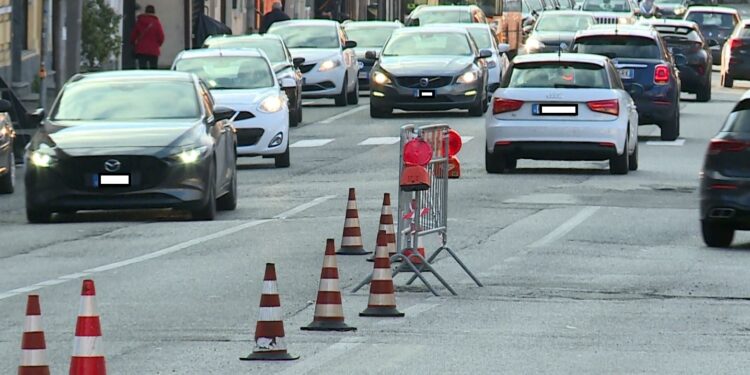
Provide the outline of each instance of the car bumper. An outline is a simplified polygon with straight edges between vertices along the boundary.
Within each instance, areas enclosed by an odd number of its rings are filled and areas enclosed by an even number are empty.
[[[728,65],[727,63],[728,68],[727,71],[729,76],[736,79],[746,79],[750,78],[750,56],[731,56]]]
[[[283,153],[286,149],[288,144],[289,130],[289,113],[285,109],[278,112],[270,114],[263,114],[251,119],[243,120],[234,122],[238,141],[237,152],[239,156],[252,156],[275,155]],[[274,146],[270,146],[271,141],[280,134],[283,141],[278,145]]]
[[[719,179],[705,178],[701,182],[700,216],[702,220],[714,222],[722,222],[737,229],[750,230],[750,183],[728,180],[723,178]],[[724,188],[712,188],[715,186],[719,186]],[[735,188],[725,188],[728,186],[734,186]]]
[[[706,67],[702,66],[687,65],[683,66],[679,66],[681,85],[681,91],[686,92],[693,93],[707,89],[709,84],[708,76],[705,71]]]
[[[302,98],[326,98],[333,97],[340,94],[343,86],[346,69],[343,65],[328,71],[322,72],[315,69],[303,74]]]
[[[395,86],[380,86],[372,85],[370,91],[370,101],[372,106],[382,107],[406,110],[434,110],[467,109],[476,103],[477,97],[483,93],[480,81],[469,85],[465,84],[457,84],[431,89],[424,89],[428,91],[434,91],[434,96],[430,98],[420,97],[417,96],[421,89]]]
[[[674,92],[675,88],[671,86],[654,86],[649,90],[640,95],[634,95],[633,99],[636,104],[637,110],[639,117],[639,125],[659,123],[669,121],[674,118],[675,112],[679,110],[678,105],[675,101],[676,96]]]

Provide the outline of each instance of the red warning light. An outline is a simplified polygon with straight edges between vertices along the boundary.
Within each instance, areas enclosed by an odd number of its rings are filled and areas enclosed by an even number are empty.
[[[460,151],[462,147],[462,140],[460,135],[455,129],[450,129],[448,134],[449,140],[449,156],[453,156],[457,155]]]
[[[433,151],[431,146],[425,141],[420,138],[416,138],[409,141],[404,145],[403,156],[404,163],[408,165],[413,165],[426,166],[431,160]]]

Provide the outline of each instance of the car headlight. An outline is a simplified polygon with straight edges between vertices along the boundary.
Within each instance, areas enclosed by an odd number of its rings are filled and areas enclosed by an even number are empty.
[[[270,96],[263,100],[259,106],[259,110],[266,113],[274,113],[280,111],[283,107],[284,102],[280,96],[273,95],[275,96]]]
[[[322,72],[328,71],[333,69],[341,65],[341,62],[338,60],[327,60],[320,64],[319,71]]]
[[[619,17],[618,19],[618,23],[621,24],[631,24],[632,22],[630,18],[628,17]]]
[[[195,148],[187,149],[180,152],[175,155],[174,158],[184,164],[193,164],[199,161],[205,154],[208,149],[208,146],[201,146]]]
[[[674,9],[674,14],[677,15],[681,15],[685,13],[687,9],[687,8],[683,6],[679,6]]]
[[[32,151],[29,157],[30,162],[35,166],[42,168],[46,168],[51,166],[54,162],[54,157],[48,154],[37,151]]]
[[[528,38],[525,44],[527,50],[531,50],[532,51],[544,49],[546,47],[545,44],[538,40],[534,38]]]
[[[9,132],[8,128],[3,126],[4,127],[0,127],[0,140],[5,139],[9,134]]]
[[[478,78],[478,73],[474,71],[469,71],[460,75],[456,82],[464,84],[469,84],[475,82]]]
[[[372,74],[372,81],[380,85],[390,84],[392,81],[385,73],[377,71]]]

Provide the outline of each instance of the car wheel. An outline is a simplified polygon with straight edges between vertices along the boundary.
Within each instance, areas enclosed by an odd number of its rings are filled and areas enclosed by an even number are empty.
[[[629,157],[628,163],[629,169],[630,171],[634,171],[638,170],[639,164],[638,166],[639,160],[639,147],[637,143],[636,142],[635,148],[633,152]]]
[[[470,107],[468,112],[470,116],[475,117],[479,117],[483,116],[484,112],[484,110],[487,105],[483,98],[479,97]]]
[[[278,168],[286,168],[290,167],[290,149],[288,145],[284,153],[275,156],[275,167]]]
[[[14,192],[15,187],[16,167],[14,155],[14,152],[11,150],[8,157],[8,165],[9,170],[4,176],[0,177],[0,194],[9,194]]]
[[[710,247],[728,247],[731,245],[734,235],[734,228],[723,226],[718,223],[703,221],[701,223],[703,240],[706,245]]]
[[[392,116],[392,109],[388,108],[378,107],[372,104],[370,104],[370,117],[373,118],[387,118]]]
[[[215,181],[216,180],[215,175],[215,166],[213,166],[209,174],[209,183],[207,200],[204,205],[197,209],[192,211],[191,214],[193,220],[203,220],[210,221],[215,219],[217,208],[216,190]]]
[[[343,107],[347,105],[348,93],[348,76],[349,75],[345,74],[342,87],[340,94],[339,94],[334,98],[336,106]]]
[[[733,78],[731,77],[727,74],[722,74],[721,77],[721,83],[723,87],[728,88],[732,88],[733,86]]]
[[[298,123],[298,116],[296,112],[296,110],[290,110],[289,113],[288,120],[290,129],[292,127],[297,127]]]
[[[487,173],[496,174],[504,173],[508,167],[508,160],[505,156],[501,155],[496,155],[486,150],[485,151],[485,165]]]
[[[624,175],[628,173],[629,169],[629,157],[628,152],[629,144],[629,140],[626,140],[625,146],[622,155],[615,156],[609,160],[610,169],[610,173],[616,175]]]
[[[679,137],[680,127],[680,118],[678,110],[676,110],[675,115],[672,120],[666,122],[660,125],[661,131],[660,137],[662,141],[675,141]]]
[[[27,203],[26,211],[27,221],[30,223],[49,223],[51,218],[52,213],[48,210],[36,207],[29,207]]]
[[[348,96],[347,100],[349,104],[356,105],[359,103],[359,81],[357,80],[355,84],[355,88]]]
[[[233,171],[233,175],[230,183],[230,187],[228,192],[222,196],[217,200],[217,209],[223,211],[228,211],[235,210],[237,206],[237,174],[236,163]]]
[[[697,93],[696,98],[698,102],[707,102],[711,100],[711,93],[712,95],[710,82],[709,80],[709,84]]]

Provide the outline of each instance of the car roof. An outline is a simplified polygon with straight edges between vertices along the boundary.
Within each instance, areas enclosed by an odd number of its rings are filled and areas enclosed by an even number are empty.
[[[594,16],[593,12],[580,11],[576,10],[547,10],[543,12],[541,12],[540,17],[547,15],[547,16],[560,15],[569,15],[588,16],[592,18],[594,18]]]
[[[518,64],[542,62],[573,62],[586,63],[604,66],[609,59],[606,56],[580,53],[536,53],[532,54],[518,55],[513,60],[513,64]]]
[[[286,26],[330,26],[335,27],[339,25],[339,22],[331,20],[307,19],[295,19],[291,20],[275,22],[272,24],[271,28]]]
[[[662,25],[667,26],[686,27],[695,29],[699,26],[695,22],[691,21],[674,19],[650,19],[639,22],[643,25],[658,26]]]
[[[432,28],[438,27],[455,28],[468,30],[469,29],[479,29],[486,30],[489,32],[493,32],[493,31],[490,25],[485,23],[437,23],[433,24],[429,24],[422,27],[434,27]]]
[[[651,27],[646,25],[621,25],[617,26],[613,25],[595,25],[588,29],[578,31],[576,34],[576,38],[580,37],[602,35],[609,35],[632,36],[645,37],[653,39],[658,38],[658,32]]]
[[[694,7],[689,7],[687,13],[697,12],[714,13],[738,14],[738,11],[736,9],[727,7],[709,6],[692,6]]]
[[[185,72],[180,72],[168,70],[122,70],[120,71],[110,71],[78,74],[71,79],[71,82],[90,81],[127,81],[135,79],[141,79],[167,81],[175,81],[194,82],[194,78],[193,74]]]
[[[235,47],[227,48],[217,47],[219,48],[208,48],[188,50],[182,51],[177,57],[178,59],[185,58],[215,57],[256,57],[267,58],[266,54],[261,50],[256,48],[239,48]]]
[[[259,34],[237,35],[212,35],[207,38],[206,42],[214,40],[258,40],[269,39],[278,40],[283,42],[283,38],[281,36],[274,34],[264,33],[266,34]]]
[[[421,10],[419,11],[430,10],[435,10],[456,11],[463,11],[467,12],[479,8],[475,5],[419,5],[414,11]]]
[[[418,27],[407,27],[401,28],[394,30],[394,34],[397,33],[412,33],[435,32],[452,32],[463,33],[468,34],[468,32],[463,24],[431,24]]]
[[[400,28],[404,27],[402,23],[398,22],[388,21],[350,21],[352,22],[347,22],[343,24],[345,29],[354,28],[352,29],[361,28],[379,28],[383,27],[396,28]]]

